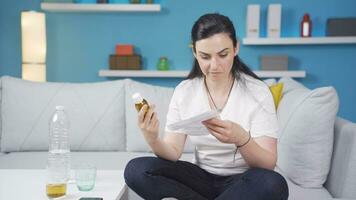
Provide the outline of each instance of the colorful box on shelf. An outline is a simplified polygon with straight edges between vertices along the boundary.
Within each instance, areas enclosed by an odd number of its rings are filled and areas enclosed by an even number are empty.
[[[260,62],[261,70],[272,71],[284,71],[288,70],[288,56],[286,55],[263,55],[259,58],[261,59]]]
[[[356,17],[351,17],[347,18],[329,18],[327,21],[327,26],[326,35],[329,36],[356,36]]]
[[[141,56],[139,55],[110,55],[109,62],[109,68],[112,70],[139,70],[142,68],[141,65]]]
[[[129,55],[133,55],[134,53],[134,49],[133,45],[125,44],[126,45],[122,44],[119,44],[121,45],[116,45],[116,55],[124,55],[122,56]]]

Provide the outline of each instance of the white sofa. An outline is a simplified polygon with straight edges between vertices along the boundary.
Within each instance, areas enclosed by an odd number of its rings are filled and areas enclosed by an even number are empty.
[[[71,123],[70,136],[72,155],[72,166],[81,163],[92,163],[99,169],[124,169],[126,164],[130,159],[141,156],[152,156],[136,124],[136,112],[131,100],[131,95],[135,92],[139,92],[156,106],[162,129],[165,121],[165,116],[173,89],[144,84],[127,79],[123,80],[94,83],[36,83],[5,76],[0,78],[1,122],[0,169],[32,169],[45,168],[48,144],[48,122],[56,104],[64,105]],[[289,186],[291,200],[346,199],[356,199],[356,124],[340,118],[336,118],[338,103],[337,95],[334,89],[330,87],[308,90],[296,82],[290,79],[282,79],[285,88],[284,93],[277,112],[280,124],[278,149],[279,157],[277,170],[281,172],[287,179]],[[185,152],[182,157],[183,160],[192,160],[192,151],[194,147],[189,143],[185,146]],[[129,190],[123,199],[140,199],[135,193]]]

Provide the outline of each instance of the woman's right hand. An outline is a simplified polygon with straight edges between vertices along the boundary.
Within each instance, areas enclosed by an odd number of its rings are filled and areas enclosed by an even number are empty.
[[[158,138],[159,136],[159,121],[157,117],[157,113],[155,112],[154,111],[155,106],[154,105],[150,105],[149,110],[147,104],[146,106],[145,104],[141,109],[138,114],[138,125],[142,132],[148,144],[154,143]],[[147,108],[148,110],[146,113]]]

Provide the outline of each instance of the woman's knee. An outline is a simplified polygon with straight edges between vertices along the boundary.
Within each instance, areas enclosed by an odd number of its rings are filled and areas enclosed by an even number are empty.
[[[124,173],[124,177],[126,182],[128,186],[132,186],[136,184],[140,184],[144,182],[151,174],[152,176],[152,171],[157,170],[155,169],[163,167],[168,164],[169,164],[168,161],[155,157],[139,157],[133,159],[129,161],[125,168]]]
[[[144,177],[147,170],[149,170],[150,166],[149,167],[150,160],[155,159],[154,157],[137,157],[139,158],[135,158],[129,161],[126,166],[124,172],[124,176],[126,183],[130,186],[133,184],[139,182],[137,181],[142,181]]]
[[[262,169],[256,168],[258,169],[254,169],[255,173],[257,173],[259,177],[263,179],[261,186],[260,184],[261,189],[261,193],[262,192],[272,198],[269,199],[288,199],[289,194],[288,187],[287,183],[284,177],[278,173],[272,170]]]
[[[283,176],[276,172],[271,170],[267,170],[266,174],[264,175],[265,181],[265,192],[269,195],[275,198],[272,199],[288,199],[289,194],[287,182]]]

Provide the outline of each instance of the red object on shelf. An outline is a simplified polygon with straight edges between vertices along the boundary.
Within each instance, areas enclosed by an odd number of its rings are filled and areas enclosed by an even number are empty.
[[[124,45],[123,44],[121,45],[122,44],[118,45],[120,44],[116,45],[116,55],[122,55],[124,56],[129,55],[133,55],[134,53],[134,49],[133,45],[128,45],[130,44]]]
[[[310,17],[308,13],[306,13],[307,14],[304,14],[302,22],[301,20],[300,29],[300,36],[303,37],[311,37],[312,25],[312,21],[311,23]]]

